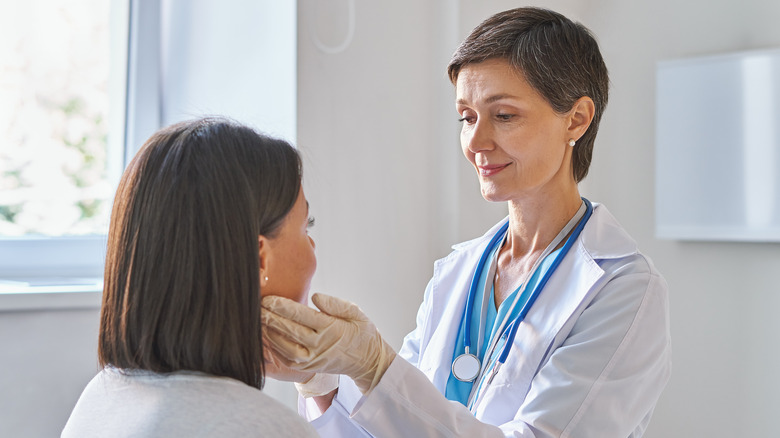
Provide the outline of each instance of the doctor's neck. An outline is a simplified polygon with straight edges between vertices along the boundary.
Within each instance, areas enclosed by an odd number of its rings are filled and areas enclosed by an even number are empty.
[[[575,184],[573,189],[554,193],[539,193],[535,195],[508,201],[509,219],[509,225],[507,241],[502,249],[509,250],[513,257],[525,256],[535,252],[543,251],[574,215],[580,207],[582,202],[577,186]]]

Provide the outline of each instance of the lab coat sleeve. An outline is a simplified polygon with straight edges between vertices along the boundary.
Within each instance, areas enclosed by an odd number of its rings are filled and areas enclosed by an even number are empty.
[[[299,414],[311,423],[322,437],[365,437],[370,436],[363,428],[351,418],[350,414],[363,396],[352,380],[345,376],[340,376],[339,389],[330,408],[321,413],[313,399],[307,399],[299,396],[298,405]],[[416,320],[417,324],[416,328],[405,337],[399,356],[406,360],[396,360],[392,362],[408,362],[417,367],[423,335],[426,325],[426,316],[429,312],[429,300],[425,299],[418,311]],[[429,297],[432,284],[432,280],[426,288],[424,296]],[[428,385],[432,386],[430,382],[423,376]]]
[[[358,424],[351,420],[350,413],[361,398],[362,394],[352,380],[345,376],[340,376],[338,392],[331,405],[326,411],[321,413],[312,398],[304,398],[299,395],[298,404],[299,414],[309,421],[321,437],[367,438],[371,436]]]
[[[460,403],[448,400],[440,393],[422,372],[398,356],[392,363],[377,386],[359,402],[352,414],[354,420],[363,425],[375,437],[470,437],[499,438],[504,436],[500,428],[480,422]]]
[[[430,329],[428,319],[432,312],[430,295],[432,291],[433,279],[426,288],[424,300],[418,311],[415,330],[406,336],[401,350],[386,372],[377,386],[357,403],[352,413],[352,419],[363,426],[373,437],[469,437],[476,436],[489,438],[505,436],[498,427],[482,423],[462,404],[446,399],[423,372],[418,369],[421,348],[425,348],[424,341],[430,337],[426,332]]]

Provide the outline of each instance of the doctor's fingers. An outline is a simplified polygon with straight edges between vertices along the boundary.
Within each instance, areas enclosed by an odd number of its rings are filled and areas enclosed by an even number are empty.
[[[276,359],[288,368],[302,372],[308,372],[334,374],[349,374],[353,371],[365,367],[365,359],[360,348],[351,348],[343,349],[347,346],[335,342],[335,338],[329,337],[316,346],[308,347],[298,344],[271,328],[266,330],[271,348],[276,355]]]
[[[273,328],[278,335],[286,338],[291,341],[307,346],[315,345],[321,336],[316,330],[309,327],[298,322],[264,309],[261,313],[261,321],[264,328]],[[272,333],[267,333],[268,337],[272,339]],[[324,327],[319,330],[324,331]]]
[[[300,369],[299,364],[308,362],[311,358],[312,354],[310,350],[304,346],[287,337],[285,333],[283,333],[271,327],[266,326],[264,333],[264,345],[271,348],[274,360],[281,362],[285,366],[295,369]]]
[[[351,302],[332,296],[319,293],[315,293],[312,297],[313,304],[324,313],[338,318],[353,321],[368,321],[367,317],[357,305]]]
[[[289,361],[280,354],[279,350],[285,351],[285,355],[289,352],[293,352],[295,356],[308,354],[308,350],[284,337],[284,335],[271,328],[266,328],[263,332],[262,337],[264,350],[263,355],[266,368],[277,369],[287,367]],[[267,335],[271,332],[272,336]]]
[[[334,318],[309,307],[284,297],[276,296],[267,296],[262,298],[261,304],[265,312],[261,313],[271,312],[284,318],[298,322],[299,324],[307,326],[315,330],[319,330],[331,325]]]
[[[265,346],[263,351],[265,375],[282,381],[305,382],[312,378],[314,373],[309,372],[296,369],[290,366],[287,360],[279,356],[275,349],[271,344],[267,337],[263,335],[263,345]]]

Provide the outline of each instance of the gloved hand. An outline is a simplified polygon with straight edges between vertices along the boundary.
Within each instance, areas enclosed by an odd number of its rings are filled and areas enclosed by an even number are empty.
[[[297,383],[310,381],[315,375],[315,373],[291,369],[284,364],[270,346],[269,342],[265,334],[263,335],[264,355],[264,366],[265,376],[281,381],[295,382]]]
[[[352,378],[363,394],[367,394],[379,381],[396,355],[390,346],[383,340],[373,323],[354,304],[328,295],[314,294],[311,299],[320,312],[291,300],[277,296],[267,296],[262,299],[263,310],[261,316],[268,343],[288,367],[302,371],[346,375]]]
[[[339,382],[338,375],[301,371],[292,369],[283,364],[270,346],[269,348],[267,338],[263,335],[264,353],[264,365],[265,377],[269,377],[281,381],[294,382],[294,386],[301,395],[306,398],[328,394],[338,388]]]
[[[294,384],[299,394],[305,398],[309,398],[313,397],[326,395],[336,390],[339,385],[339,376],[334,374],[316,373],[312,378],[307,381],[302,383],[298,382]]]

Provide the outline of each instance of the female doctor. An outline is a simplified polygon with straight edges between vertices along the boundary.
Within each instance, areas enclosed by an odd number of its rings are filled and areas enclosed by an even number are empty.
[[[608,74],[596,41],[585,27],[547,9],[521,8],[496,14],[475,28],[454,54],[447,70],[456,90],[456,109],[462,122],[461,142],[464,155],[474,167],[485,200],[507,203],[509,215],[481,237],[455,246],[453,252],[436,263],[417,316],[417,328],[407,336],[397,356],[355,305],[322,294],[312,296],[318,311],[279,297],[263,298],[267,340],[279,360],[300,375],[301,409],[323,436],[436,437],[637,437],[642,435],[671,372],[667,285],[654,266],[605,207],[581,197],[577,185],[587,174],[598,126],[607,102]]]

